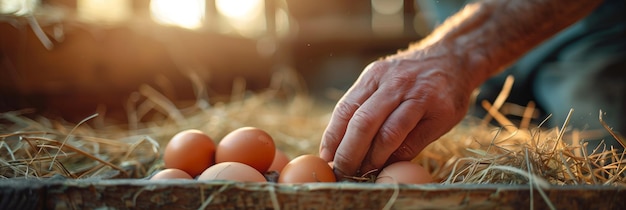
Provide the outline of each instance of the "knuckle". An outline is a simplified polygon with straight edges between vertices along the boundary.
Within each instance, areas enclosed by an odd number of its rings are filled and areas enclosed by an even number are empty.
[[[381,145],[389,145],[398,144],[394,142],[400,141],[405,138],[404,137],[403,133],[401,130],[402,128],[397,126],[389,125],[384,125],[380,128],[379,133],[379,137],[378,141],[380,141]]]
[[[430,111],[426,117],[429,121],[436,122],[445,125],[455,124],[463,118],[466,114],[468,105],[464,102],[460,102],[447,100],[444,100],[439,103]]]
[[[372,128],[371,127],[375,124],[375,117],[373,113],[363,110],[357,110],[359,111],[355,112],[350,123],[353,127],[359,131],[365,131]]]
[[[401,73],[398,73],[398,74],[391,78],[390,79],[387,84],[392,88],[412,87],[413,87],[416,82],[416,78],[413,77],[409,75]]]
[[[366,66],[365,69],[367,73],[378,74],[383,72],[387,70],[385,69],[388,69],[388,63],[382,60],[378,60],[380,61],[375,61]]]
[[[343,137],[339,135],[335,132],[330,130],[326,130],[323,135],[320,147],[323,148],[329,148],[331,144],[331,142],[337,142]]]
[[[343,100],[339,102],[338,102],[336,106],[333,114],[340,119],[346,121],[348,121],[359,107],[359,105],[355,103],[350,103]]]

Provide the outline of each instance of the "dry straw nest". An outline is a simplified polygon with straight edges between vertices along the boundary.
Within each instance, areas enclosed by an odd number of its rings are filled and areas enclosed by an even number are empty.
[[[42,179],[57,176],[79,179],[84,178],[145,178],[154,171],[161,168],[160,155],[169,138],[181,130],[191,128],[203,130],[217,140],[236,128],[244,126],[255,126],[266,130],[274,137],[278,147],[292,157],[302,154],[316,154],[318,144],[332,109],[332,105],[317,103],[305,94],[302,88],[288,81],[297,81],[292,78],[273,82],[272,87],[265,91],[254,93],[245,90],[245,81],[236,80],[229,102],[210,104],[204,88],[199,82],[195,85],[198,98],[192,103],[182,108],[162,95],[154,87],[142,86],[129,100],[127,108],[130,123],[125,125],[107,125],[100,116],[94,115],[74,124],[58,120],[53,121],[43,117],[30,117],[27,109],[0,114],[0,175],[1,179],[24,178],[35,178]],[[482,102],[491,115],[482,120],[469,117],[440,139],[429,146],[414,160],[429,169],[437,182],[444,184],[512,184],[544,186],[551,185],[626,185],[626,163],[623,152],[615,148],[610,148],[601,142],[594,148],[589,149],[584,137],[590,132],[568,131],[566,121],[562,128],[545,129],[539,126],[530,125],[529,120],[533,111],[533,105],[529,104],[522,113],[523,120],[517,125],[507,119],[498,111],[507,95],[512,78],[492,106],[489,102]],[[502,126],[493,126],[486,123],[493,116]],[[623,138],[610,131],[607,125],[607,130],[623,143]],[[603,122],[601,112],[599,120]]]

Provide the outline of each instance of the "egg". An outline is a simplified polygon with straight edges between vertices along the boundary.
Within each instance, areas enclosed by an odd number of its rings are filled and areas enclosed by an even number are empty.
[[[275,154],[275,156],[272,163],[269,168],[268,171],[275,171],[280,172],[284,167],[284,166],[288,164],[290,160],[288,156],[285,153],[278,149],[276,149]]]
[[[265,178],[259,171],[252,167],[242,163],[236,162],[221,162],[223,163],[218,163],[208,168],[198,176],[197,180],[227,180],[245,182],[268,182]]]
[[[207,135],[201,131],[197,130],[191,129],[182,131],[173,136],[165,148],[163,159],[166,168],[174,168],[182,170],[186,172],[193,177],[197,176],[214,163],[216,146],[213,140]]]
[[[302,155],[297,157],[292,160],[284,167],[279,176],[278,183],[299,183],[322,182],[336,182],[336,179],[332,169],[329,165],[328,162],[317,156],[313,155]]]
[[[173,168],[168,168],[170,169],[165,169],[158,172],[151,177],[150,180],[154,180],[173,179],[194,179],[188,173],[182,170]]]
[[[432,176],[425,168],[418,164],[408,161],[400,161],[391,164],[383,168],[377,177],[375,183],[390,183],[397,184],[401,183],[406,184],[422,184],[429,183],[433,182]]]
[[[273,138],[268,133],[261,129],[253,127],[243,127],[232,131],[222,138],[222,139],[217,146],[215,160],[216,158],[216,163],[229,162],[239,162],[251,166],[260,172],[265,173],[273,162],[276,149]]]

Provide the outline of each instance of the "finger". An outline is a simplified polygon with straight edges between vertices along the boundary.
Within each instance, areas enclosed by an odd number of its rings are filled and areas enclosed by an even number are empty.
[[[353,115],[360,106],[376,91],[378,84],[365,78],[376,78],[374,77],[366,77],[364,73],[338,102],[334,109],[329,122],[323,134],[319,149],[320,157],[327,161],[331,161],[333,160],[338,147],[342,140],[348,126],[348,124]]]
[[[366,173],[375,169],[381,169],[389,158],[393,152],[397,150],[408,135],[415,127],[424,114],[424,109],[420,108],[419,102],[416,100],[408,100],[401,103],[396,110],[394,110],[381,126],[373,141],[369,151],[365,158],[361,167],[361,172]]]
[[[424,148],[437,139],[443,135],[448,129],[448,123],[440,121],[438,118],[430,118],[426,117],[421,119],[415,128],[408,134],[406,138],[403,142],[392,154],[389,158],[386,164],[388,164],[399,161],[406,161],[411,160],[417,156]]]
[[[361,100],[350,100],[346,99],[339,101],[333,111],[331,118],[327,127],[324,132],[320,145],[319,152],[321,158],[327,161],[331,161],[334,159],[335,153],[346,131],[347,126],[350,119],[356,111],[362,102]]]
[[[365,156],[369,150],[371,143],[382,124],[400,103],[401,99],[401,95],[389,95],[395,92],[388,89],[382,89],[377,91],[358,108],[349,122],[344,136],[336,152],[334,160],[334,165],[337,170],[337,177],[343,177],[344,175],[351,176],[356,174],[361,165]]]

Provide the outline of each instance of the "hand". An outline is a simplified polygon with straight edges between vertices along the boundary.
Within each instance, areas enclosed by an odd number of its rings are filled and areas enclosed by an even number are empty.
[[[335,172],[339,181],[346,176],[357,176],[375,169],[380,170],[384,165],[401,160],[411,160],[429,144],[447,132],[463,118],[467,111],[470,95],[474,88],[471,76],[463,69],[462,62],[450,53],[423,53],[427,50],[418,50],[409,55],[398,55],[374,62],[367,66],[358,79],[339,101],[334,109],[331,119],[324,133],[320,147],[320,156],[327,161],[334,161]]]
[[[593,11],[603,1],[566,0],[519,1],[492,0],[494,1],[478,1],[469,5],[448,19],[408,51],[370,64],[362,73],[360,77],[337,104],[322,139],[320,147],[320,156],[328,161],[334,161],[336,177],[342,179],[344,175],[351,176],[368,172],[374,169],[380,169],[386,164],[397,161],[412,159],[425,147],[445,133],[458,123],[467,112],[469,97],[474,88],[491,76],[503,69],[540,43]]]

